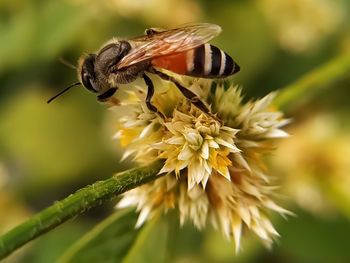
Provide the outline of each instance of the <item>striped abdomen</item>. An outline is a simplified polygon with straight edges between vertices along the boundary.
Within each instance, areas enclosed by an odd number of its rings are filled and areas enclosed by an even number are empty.
[[[240,67],[235,63],[231,57],[221,50],[216,47],[209,44],[204,44],[196,48],[184,52],[171,55],[163,56],[152,60],[153,66],[163,68],[174,72],[180,74],[192,76],[196,77],[209,78],[217,78],[226,77],[231,75],[239,71]]]

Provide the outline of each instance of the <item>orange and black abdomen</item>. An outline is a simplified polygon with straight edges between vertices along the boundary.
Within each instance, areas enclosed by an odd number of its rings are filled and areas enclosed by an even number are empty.
[[[220,78],[229,76],[239,71],[240,67],[236,64],[230,56],[221,50],[216,47],[209,44],[204,44],[196,48],[183,52],[171,55],[163,56],[152,60],[153,66],[163,68],[174,72],[180,74],[197,77],[206,78]]]

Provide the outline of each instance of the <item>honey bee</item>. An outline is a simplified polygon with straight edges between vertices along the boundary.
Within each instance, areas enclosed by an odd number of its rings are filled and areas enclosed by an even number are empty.
[[[49,100],[49,102],[66,91],[73,86],[82,84],[85,88],[99,95],[97,97],[99,101],[106,101],[116,92],[119,84],[124,84],[132,82],[142,76],[148,88],[146,99],[146,104],[149,110],[157,113],[164,118],[163,114],[150,102],[154,93],[154,86],[147,73],[155,74],[164,80],[173,82],[185,97],[195,106],[205,113],[209,115],[213,116],[207,106],[190,90],[182,85],[176,78],[168,75],[158,69],[164,69],[182,75],[204,78],[224,78],[238,72],[240,68],[228,54],[216,47],[207,43],[221,32],[221,27],[215,24],[203,23],[195,23],[168,30],[164,30],[152,28],[145,31],[145,35],[128,40],[112,40],[107,44],[96,54],[89,54],[81,60],[77,69],[80,81],[67,88]]]

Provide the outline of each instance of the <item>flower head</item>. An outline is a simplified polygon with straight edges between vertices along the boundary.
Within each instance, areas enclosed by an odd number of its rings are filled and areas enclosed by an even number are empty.
[[[350,161],[349,157],[350,153],[350,141],[349,130],[345,127],[341,121],[337,120],[334,113],[327,111],[305,116],[301,120],[294,122],[292,127],[288,128],[295,134],[291,139],[280,144],[276,154],[272,157],[271,164],[275,169],[284,175],[283,190],[302,208],[319,216],[323,216],[328,217],[340,212],[348,214],[347,206],[350,202],[350,195],[349,191],[350,185]],[[342,197],[338,199],[334,199],[334,195]]]
[[[282,48],[293,53],[301,53],[306,51],[310,51],[316,47],[328,36],[336,32],[344,20],[345,16],[344,8],[342,1],[334,0],[258,0],[257,3],[263,13],[271,24],[276,34],[278,40]]]
[[[209,220],[215,226],[219,226],[224,234],[229,238],[233,236],[236,244],[236,250],[239,250],[242,227],[253,230],[267,245],[271,244],[272,238],[279,235],[267,218],[267,210],[273,210],[283,214],[290,213],[273,202],[273,189],[262,157],[264,153],[272,149],[271,140],[289,136],[280,128],[288,122],[282,118],[282,114],[270,106],[275,94],[271,94],[259,100],[243,104],[240,88],[232,85],[228,87],[223,83],[219,84],[206,80],[189,81],[185,79],[180,79],[205,102],[211,104],[212,111],[223,123],[202,112],[182,96],[170,82],[162,83],[169,86],[163,93],[155,95],[153,102],[160,111],[166,116],[166,120],[151,112],[144,106],[144,92],[131,92],[131,97],[138,97],[137,103],[128,103],[118,108],[118,112],[126,113],[119,120],[116,136],[120,139],[121,145],[126,146],[125,156],[132,155],[135,161],[146,163],[151,162],[158,158],[165,159],[164,165],[160,172],[167,174],[155,181],[127,192],[117,206],[136,206],[140,213],[138,226],[158,212],[165,212],[170,209],[178,209],[181,223],[192,221],[197,228],[202,229]],[[142,91],[142,86],[136,88]]]
[[[205,114],[190,104],[184,104],[174,110],[174,114],[170,121],[163,123],[167,129],[167,133],[162,142],[154,146],[162,152],[160,156],[166,159],[165,164],[160,173],[175,172],[175,175],[180,176],[180,171],[187,167],[188,190],[192,189],[194,185],[201,184],[204,189],[213,169],[230,181],[228,167],[231,163],[227,156],[231,153],[235,153],[240,151],[235,145],[234,139],[238,130],[222,125],[216,120]]]

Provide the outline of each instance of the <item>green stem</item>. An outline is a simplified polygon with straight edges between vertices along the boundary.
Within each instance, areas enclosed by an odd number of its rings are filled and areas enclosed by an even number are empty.
[[[350,52],[345,52],[334,58],[329,61],[320,67],[312,71],[291,84],[283,88],[279,93],[275,100],[276,106],[284,110],[288,109],[291,105],[295,106],[297,104],[302,103],[308,100],[312,96],[326,88],[330,87],[337,81],[343,78],[347,75],[349,76],[350,68]]]
[[[91,208],[101,204],[131,189],[156,179],[157,175],[161,168],[163,163],[160,161],[156,161],[149,166],[133,169],[117,174],[106,180],[97,182],[78,191],[61,201],[57,201],[53,205],[34,215],[25,222],[0,237],[0,259],[4,258],[15,250],[28,242],[61,224],[71,218],[86,211]]]

